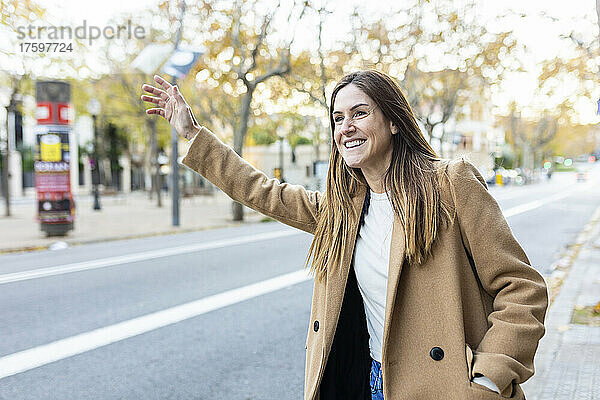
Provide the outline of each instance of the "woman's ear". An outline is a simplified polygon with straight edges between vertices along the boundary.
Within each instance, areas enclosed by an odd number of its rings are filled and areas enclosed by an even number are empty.
[[[398,133],[398,129],[393,122],[390,122],[390,128],[392,135],[394,135]]]

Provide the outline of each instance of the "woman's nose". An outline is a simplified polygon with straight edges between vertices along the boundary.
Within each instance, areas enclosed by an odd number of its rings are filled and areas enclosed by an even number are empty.
[[[340,127],[340,133],[342,134],[346,134],[353,131],[354,129],[354,127],[351,120],[347,119],[345,119]]]

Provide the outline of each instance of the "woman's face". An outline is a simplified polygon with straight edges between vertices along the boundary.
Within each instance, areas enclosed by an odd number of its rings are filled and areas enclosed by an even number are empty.
[[[377,174],[381,176],[385,173],[391,161],[392,147],[392,132],[393,126],[373,100],[356,86],[352,84],[348,84],[338,91],[334,101],[333,116],[334,124],[334,139],[338,150],[348,166],[355,168],[361,168],[363,172],[372,175]]]

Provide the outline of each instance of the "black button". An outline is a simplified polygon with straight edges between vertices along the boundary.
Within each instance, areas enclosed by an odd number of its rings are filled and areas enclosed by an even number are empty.
[[[313,328],[314,326],[314,330],[316,333],[319,329],[319,321],[317,320],[315,320],[314,324]]]
[[[444,350],[439,347],[433,347],[430,352],[430,354],[431,358],[437,361],[439,361],[443,359],[444,355]]]

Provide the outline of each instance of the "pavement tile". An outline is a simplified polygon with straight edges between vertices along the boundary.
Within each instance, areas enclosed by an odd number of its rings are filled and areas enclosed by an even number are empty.
[[[600,239],[600,223],[596,223],[573,264],[560,290],[546,317],[546,335],[541,339],[535,360],[535,375],[522,385],[527,400],[600,400],[600,327],[571,324],[571,316],[575,306],[596,304],[600,299],[598,277],[600,273],[600,248],[593,245]]]

